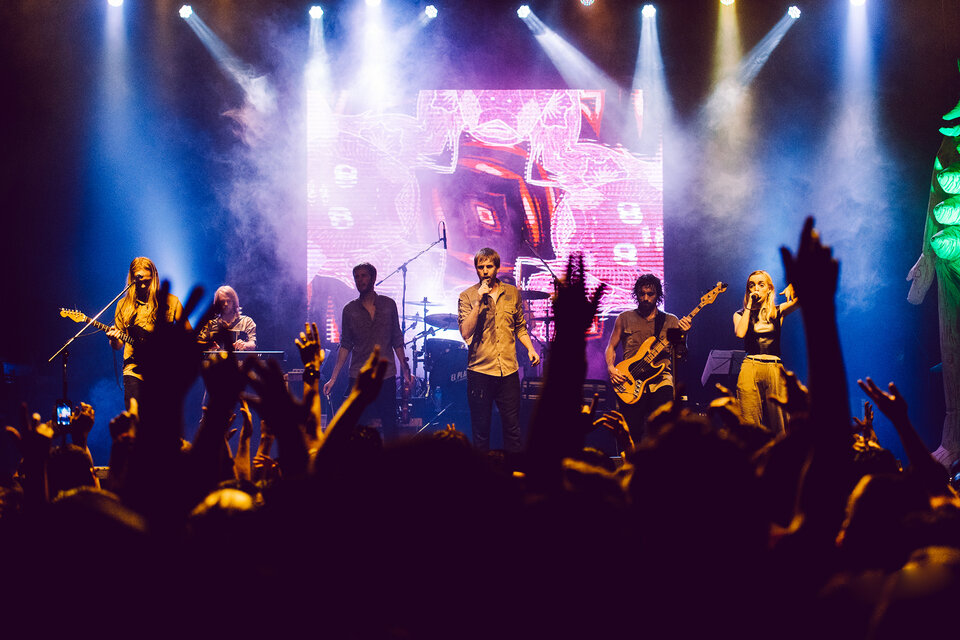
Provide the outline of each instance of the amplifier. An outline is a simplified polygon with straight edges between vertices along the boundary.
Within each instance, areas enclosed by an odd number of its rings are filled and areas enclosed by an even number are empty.
[[[234,351],[234,355],[240,360],[255,356],[261,359],[275,358],[281,361],[286,361],[286,355],[285,351],[273,350],[255,350],[253,351]],[[221,353],[220,351],[204,351],[203,356],[215,355]]]
[[[586,379],[582,388],[582,400],[586,403],[592,402],[595,393],[599,396],[597,409],[601,411],[615,408],[615,404],[611,386],[607,380],[595,379]],[[521,382],[521,399],[527,401],[535,401],[540,400],[543,383],[542,377],[525,377]]]

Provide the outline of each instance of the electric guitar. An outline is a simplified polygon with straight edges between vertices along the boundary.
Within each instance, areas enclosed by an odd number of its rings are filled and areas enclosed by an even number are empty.
[[[644,341],[635,355],[615,365],[617,372],[626,377],[627,381],[620,384],[615,384],[614,389],[622,402],[628,404],[636,404],[646,391],[649,383],[660,375],[667,365],[666,361],[654,364],[662,350],[668,346],[668,341],[657,335],[649,338]],[[719,281],[716,286],[701,298],[700,302],[688,315],[691,321],[703,307],[714,302],[718,295],[726,290],[727,284]]]
[[[78,323],[86,323],[90,319],[80,311],[61,308],[60,315],[70,319]],[[135,344],[138,340],[126,332],[121,331],[119,337],[120,340],[126,343]],[[91,325],[101,330],[105,331],[114,328],[114,327],[96,321],[92,321]]]

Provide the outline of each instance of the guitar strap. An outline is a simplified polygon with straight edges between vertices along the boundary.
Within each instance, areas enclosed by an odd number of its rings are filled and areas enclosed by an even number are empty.
[[[655,318],[654,335],[659,341],[661,331],[664,327],[666,316],[665,312],[658,310]]]

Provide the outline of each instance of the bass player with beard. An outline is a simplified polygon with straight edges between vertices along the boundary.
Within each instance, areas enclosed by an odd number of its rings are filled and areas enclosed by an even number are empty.
[[[690,327],[690,318],[686,316],[681,319],[674,315],[659,310],[658,305],[663,299],[663,285],[656,275],[650,273],[639,276],[633,288],[638,308],[621,313],[617,318],[605,352],[606,362],[611,383],[615,386],[627,384],[630,380],[615,367],[616,348],[621,347],[623,360],[628,360],[636,355],[645,341],[656,335],[666,341],[667,329],[678,328],[686,332]],[[619,400],[620,411],[626,420],[632,441],[639,444],[643,435],[648,416],[657,408],[673,400],[674,392],[673,374],[668,350],[663,350],[654,364],[665,364],[662,373],[649,383],[647,390],[633,405]]]

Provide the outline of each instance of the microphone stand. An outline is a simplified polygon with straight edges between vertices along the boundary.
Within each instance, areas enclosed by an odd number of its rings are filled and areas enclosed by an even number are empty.
[[[402,272],[402,295],[400,317],[401,315],[401,329],[405,334],[406,326],[405,310],[407,285],[406,281],[407,271],[407,266],[435,246],[443,242],[443,238],[439,238],[415,255],[404,262],[389,274],[376,283],[376,286],[380,286],[384,282],[398,272]],[[414,343],[414,351],[416,351],[416,347]],[[412,373],[415,377],[415,369]],[[423,315],[426,316],[426,310]]]
[[[53,361],[57,356],[63,353],[62,364],[62,397],[63,401],[67,401],[68,384],[67,367],[69,355],[68,346],[85,331],[89,327],[100,318],[103,313],[126,293],[137,281],[133,280],[116,296],[93,317],[88,319],[87,323],[73,336],[69,339],[48,359],[48,363]]]
[[[546,342],[541,342],[537,340],[541,345],[542,349],[541,354],[541,371],[545,371],[547,358],[549,355],[551,342],[550,333],[550,326],[553,318],[552,313],[548,312],[546,317],[550,318],[546,321],[545,334]],[[539,254],[529,241],[524,238],[523,242],[531,252],[543,265],[553,278],[555,290],[559,288],[560,281],[550,266]]]

